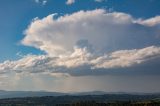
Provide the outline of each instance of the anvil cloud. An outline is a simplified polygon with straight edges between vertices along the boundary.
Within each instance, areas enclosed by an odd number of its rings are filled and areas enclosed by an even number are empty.
[[[45,17],[43,19],[35,18],[24,32],[25,36],[21,43],[26,46],[34,47],[46,53],[45,55],[29,55],[25,56],[18,60],[14,61],[6,61],[0,64],[0,72],[3,74],[12,71],[19,73],[23,72],[36,73],[63,73],[75,76],[90,75],[101,75],[119,73],[123,74],[124,73],[154,73],[159,74],[160,62],[160,37],[159,33],[160,24],[160,20],[159,16],[148,19],[137,19],[128,14],[120,12],[114,12],[110,13],[105,10],[101,9],[98,9],[90,11],[82,11],[76,12],[72,14],[67,14],[63,16],[56,16],[59,14],[52,14]]]

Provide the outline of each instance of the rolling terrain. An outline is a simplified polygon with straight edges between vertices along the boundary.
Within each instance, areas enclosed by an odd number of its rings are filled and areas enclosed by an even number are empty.
[[[0,106],[137,106],[135,105],[142,106],[160,106],[160,94],[140,94],[134,93],[136,94],[118,93],[107,93],[99,91],[88,92],[74,93],[65,93],[51,92],[39,91],[35,92],[27,91],[0,91]]]

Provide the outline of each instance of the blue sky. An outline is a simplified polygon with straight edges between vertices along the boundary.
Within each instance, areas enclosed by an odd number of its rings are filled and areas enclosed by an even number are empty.
[[[120,91],[133,92],[160,92],[160,83],[158,82],[160,73],[159,71],[160,55],[160,44],[159,40],[160,32],[160,1],[158,0],[88,0],[68,0],[72,3],[67,4],[67,0],[13,0],[15,1],[7,0],[1,0],[0,7],[0,62],[0,80],[1,78],[0,89],[13,90],[44,90],[68,92],[71,91],[88,91],[97,90],[112,91],[116,92]],[[78,86],[74,89],[72,89],[74,85]],[[134,88],[134,86],[139,86],[138,88]],[[29,83],[31,79],[33,83]],[[75,85],[78,81],[79,85]],[[128,81],[124,82],[126,78]],[[90,86],[87,84],[92,83]],[[149,84],[145,82],[150,82]],[[136,83],[132,85],[131,83]]]

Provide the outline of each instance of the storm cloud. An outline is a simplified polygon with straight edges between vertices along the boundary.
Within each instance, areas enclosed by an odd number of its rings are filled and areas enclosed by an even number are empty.
[[[26,72],[33,73],[59,73],[66,74],[74,76],[97,75],[115,74],[119,75],[128,74],[160,74],[159,70],[160,68],[160,38],[159,34],[160,22],[159,16],[148,19],[137,19],[128,14],[120,12],[108,12],[102,9],[95,9],[97,10],[75,12],[75,13],[57,17],[58,14],[52,14],[45,17],[43,19],[35,18],[24,32],[25,36],[21,43],[26,46],[30,46],[38,49],[45,52],[47,55],[27,55],[18,60],[12,61],[6,61],[0,64],[0,73],[2,74],[7,73],[11,71],[18,73]]]

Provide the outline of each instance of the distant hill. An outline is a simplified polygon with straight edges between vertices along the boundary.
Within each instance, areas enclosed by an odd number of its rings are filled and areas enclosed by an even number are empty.
[[[84,92],[66,93],[55,92],[39,91],[8,91],[0,90],[0,99],[7,98],[14,98],[31,97],[36,97],[53,96],[57,96],[55,97],[60,96],[58,97],[63,96],[68,96],[73,97],[71,96],[82,97],[89,97],[87,96],[92,97],[98,97],[102,99],[104,96],[106,101],[106,99],[110,100],[114,99],[115,100],[129,100],[144,99],[144,100],[147,99],[151,99],[160,98],[160,93],[155,93],[157,94],[151,93],[128,93],[120,92],[114,93],[114,92],[109,93],[101,91]]]
[[[39,91],[8,91],[0,90],[0,99],[5,98],[9,98],[24,97],[35,97],[50,96],[59,96],[68,95],[65,93],[53,92]]]

